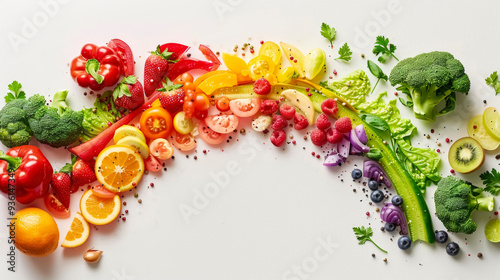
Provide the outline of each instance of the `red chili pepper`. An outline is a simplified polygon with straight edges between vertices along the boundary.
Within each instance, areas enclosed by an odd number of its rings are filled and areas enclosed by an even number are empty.
[[[188,71],[197,69],[198,70],[212,71],[213,66],[214,68],[214,63],[206,61],[204,61],[192,58],[184,58],[186,59],[182,59],[174,64],[170,67],[167,73],[167,77],[172,81],[180,75]]]
[[[210,71],[214,71],[218,69],[218,68],[221,64],[220,60],[217,57],[210,48],[202,44],[200,44],[199,49],[207,59],[213,63],[213,66],[211,70],[210,68]]]
[[[93,90],[97,91],[103,88],[115,85],[118,81],[122,73],[121,60],[111,48],[104,46],[99,47],[93,44],[85,44],[81,51],[81,55],[73,59],[71,66],[71,75],[81,87],[88,87]]]
[[[49,191],[49,184],[51,180],[53,169],[50,163],[47,159],[37,147],[29,145],[24,145],[9,149],[5,154],[0,152],[0,189],[2,193],[10,199],[14,195],[18,202],[24,204],[30,203],[39,198],[43,198]]]
[[[161,53],[166,49],[168,49],[168,52],[172,52],[172,53],[169,59],[172,60],[177,60],[181,59],[186,52],[190,49],[190,47],[182,44],[176,43],[167,43],[160,46],[160,53]]]

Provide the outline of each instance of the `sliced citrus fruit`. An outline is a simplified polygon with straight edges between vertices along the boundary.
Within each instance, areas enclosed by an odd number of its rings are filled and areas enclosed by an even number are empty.
[[[113,139],[116,144],[119,140],[128,136],[132,136],[136,137],[142,141],[142,142],[146,142],[145,136],[144,135],[142,131],[134,126],[128,125],[123,125],[116,130]]]
[[[95,165],[95,173],[98,181],[108,190],[115,193],[127,191],[136,186],[141,179],[144,171],[144,161],[140,154],[135,152],[132,148],[122,145],[115,145],[105,148],[98,156]]]
[[[116,195],[112,198],[103,198],[95,195],[91,190],[87,190],[83,195],[80,201],[80,207],[81,213],[86,221],[92,224],[97,225],[103,225],[108,224],[117,218],[120,212],[121,207],[119,195]]]
[[[486,130],[491,136],[499,141],[500,141],[500,115],[497,109],[492,107],[488,107],[490,108],[486,108],[483,114],[483,122]]]
[[[500,242],[500,220],[492,220],[488,222],[485,227],[485,235],[488,241],[495,243],[496,243]]]
[[[115,144],[119,145],[123,145],[131,147],[131,148],[140,153],[140,154],[143,158],[147,158],[149,155],[149,149],[145,141],[143,141],[139,138],[134,136],[127,136],[123,138],[122,138]]]
[[[470,120],[467,126],[468,135],[478,141],[485,150],[495,150],[500,145],[500,141],[492,137],[486,130],[483,124],[482,115],[477,115]]]
[[[70,229],[67,233],[65,238],[61,245],[61,247],[69,248],[73,248],[81,245],[88,239],[90,231],[89,224],[82,215],[82,214],[77,212],[75,217],[72,222]]]

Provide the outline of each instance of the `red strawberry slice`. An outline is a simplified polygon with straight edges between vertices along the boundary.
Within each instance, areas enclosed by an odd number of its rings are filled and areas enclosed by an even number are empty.
[[[70,176],[66,173],[59,172],[59,173],[52,174],[51,183],[52,188],[53,188],[56,193],[56,196],[63,205],[67,208],[69,208],[70,203],[71,185],[71,180]]]
[[[169,91],[161,92],[159,99],[163,108],[164,108],[168,111],[173,114],[178,111],[182,107],[184,102],[185,94],[184,90],[182,88],[178,88],[178,89],[171,90]]]
[[[132,111],[133,110],[144,104],[144,92],[142,84],[139,82],[135,76],[132,75],[125,78],[118,84],[113,93],[113,97],[115,105]]]
[[[160,49],[160,44],[155,51],[151,52],[151,55],[147,58],[145,62],[144,73],[144,90],[147,97],[154,93],[154,92],[160,85],[167,72],[169,67],[170,57],[173,54],[166,49],[162,52]]]

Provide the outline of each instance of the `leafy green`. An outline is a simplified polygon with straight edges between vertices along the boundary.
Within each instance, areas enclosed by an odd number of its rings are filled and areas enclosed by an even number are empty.
[[[325,38],[330,42],[330,46],[333,46],[333,42],[336,36],[336,32],[335,28],[331,27],[327,24],[323,22],[321,26],[321,35]]]
[[[370,71],[377,79],[377,81],[373,88],[371,93],[373,93],[378,84],[380,80],[384,80],[387,81],[388,79],[388,77],[379,66],[370,60],[367,61],[367,66]]]
[[[500,174],[496,169],[492,169],[492,171],[491,172],[487,171],[481,174],[480,177],[483,182],[485,186],[484,191],[486,191],[494,195],[496,195],[500,194]]]
[[[320,85],[340,95],[346,99],[349,103],[355,107],[360,105],[366,102],[366,98],[370,92],[370,82],[368,77],[363,70],[357,70],[353,72],[342,78],[326,82],[319,83]]]
[[[12,83],[8,85],[8,87],[11,92],[7,93],[7,94],[4,98],[6,103],[16,99],[26,99],[26,97],[25,92],[20,89],[22,89],[22,85],[18,82],[17,81],[13,81]]]
[[[392,56],[394,58],[398,61],[400,60],[394,55],[396,48],[396,46],[394,45],[389,43],[389,39],[383,36],[377,36],[374,48],[373,47],[373,52],[377,57],[379,54],[383,54],[378,58],[378,62],[385,63],[388,58]]]
[[[496,71],[491,74],[490,75],[489,77],[485,79],[487,85],[491,85],[495,90],[496,95],[497,94],[500,93],[500,81],[498,80],[498,76],[497,71]]]
[[[116,122],[117,118],[121,118],[121,113],[117,109],[111,97],[112,93],[111,91],[106,91],[101,97],[97,98],[94,104],[94,108],[87,108],[82,110],[83,114],[83,119],[82,124],[83,128],[83,132],[81,136],[81,141],[85,142],[91,139],[96,136],[107,128],[109,123],[113,123]]]
[[[347,44],[346,42],[338,51],[339,57],[335,59],[342,60],[345,62],[347,62],[351,60],[352,52]]]
[[[378,149],[374,148],[370,148],[369,152],[365,154],[367,157],[373,160],[378,161],[383,157],[382,152]]]
[[[377,245],[371,238],[373,235],[373,231],[371,227],[366,228],[363,226],[359,227],[353,227],[353,230],[359,243],[357,244],[361,245],[365,244],[367,241],[373,243],[376,247],[382,251],[382,252],[387,253],[387,251],[386,251]]]
[[[375,115],[371,114],[361,114],[359,115],[361,119],[374,128],[380,131],[380,132],[384,132],[390,130],[390,128],[387,122],[383,119]]]

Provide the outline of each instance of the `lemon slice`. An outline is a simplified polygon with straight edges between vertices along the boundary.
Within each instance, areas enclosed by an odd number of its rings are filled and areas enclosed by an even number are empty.
[[[488,222],[485,227],[485,235],[488,241],[495,243],[496,243],[500,242],[500,220],[492,220]]]
[[[492,137],[486,130],[483,124],[482,115],[477,115],[470,120],[467,126],[468,135],[478,141],[482,147],[486,150],[495,150],[500,145],[500,141]]]
[[[126,136],[118,141],[118,142],[115,143],[118,145],[123,145],[131,147],[131,148],[140,153],[140,154],[144,159],[148,157],[149,155],[149,149],[145,142],[134,136]]]
[[[140,140],[145,143],[146,141],[145,137],[142,131],[139,129],[133,126],[128,125],[124,125],[120,127],[119,127],[115,132],[113,140],[116,143],[123,138],[127,137],[128,136],[132,136],[136,137]]]

